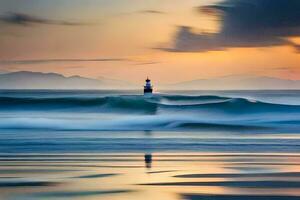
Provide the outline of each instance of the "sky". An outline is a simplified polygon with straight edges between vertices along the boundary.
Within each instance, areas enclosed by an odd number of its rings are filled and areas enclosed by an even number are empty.
[[[19,71],[50,72],[59,73],[68,76],[77,75],[93,78],[103,77],[129,81],[135,83],[142,83],[147,75],[158,84],[163,84],[200,79],[207,79],[219,77],[249,75],[274,77],[295,80],[300,80],[300,0],[162,0],[25,0],[0,0],[0,73]]]

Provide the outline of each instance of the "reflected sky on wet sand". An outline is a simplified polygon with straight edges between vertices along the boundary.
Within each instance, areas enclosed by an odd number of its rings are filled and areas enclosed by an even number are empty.
[[[218,200],[237,199],[269,199],[273,200],[288,199],[300,199],[300,154],[250,153],[172,153],[156,154],[148,153],[144,154],[36,154],[0,154],[0,199],[8,200],[49,199],[82,199],[86,200],[103,199],[107,200],[122,199],[149,199],[182,200],[214,199]]]

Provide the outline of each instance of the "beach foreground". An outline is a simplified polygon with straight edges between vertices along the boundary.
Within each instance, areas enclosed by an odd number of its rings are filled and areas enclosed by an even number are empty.
[[[84,199],[88,200],[97,199],[153,199],[176,200],[184,199],[189,200],[212,199],[216,200],[239,199],[300,199],[300,154],[284,153],[178,153],[167,153],[143,154],[139,153],[121,154],[1,154],[0,159],[1,164],[0,171],[0,199],[6,200],[47,199]]]

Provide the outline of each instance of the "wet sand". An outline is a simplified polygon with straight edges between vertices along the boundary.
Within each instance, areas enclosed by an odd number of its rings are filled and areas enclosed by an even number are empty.
[[[134,153],[127,154],[120,154],[0,154],[0,200],[11,200],[77,199],[90,200],[100,199],[111,200],[120,199],[141,200],[151,200],[155,199],[172,200],[261,200],[266,199],[274,200],[300,200],[300,154],[258,153],[163,153],[146,154]]]

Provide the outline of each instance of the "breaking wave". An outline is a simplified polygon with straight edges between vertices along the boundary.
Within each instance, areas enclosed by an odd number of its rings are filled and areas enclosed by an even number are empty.
[[[300,126],[300,105],[292,105],[271,103],[244,98],[234,98],[222,96],[203,96],[169,95],[159,94],[149,98],[139,95],[122,95],[94,97],[0,97],[0,113],[7,113],[1,117],[0,128],[5,129],[42,129],[65,130],[220,130],[250,130],[254,129],[258,130],[279,129],[283,131],[288,130],[299,130]],[[24,114],[15,114],[22,112]]]
[[[59,110],[66,111],[78,111],[78,110],[91,112],[92,111],[98,112],[108,110],[112,112],[119,112],[123,111],[153,113],[159,109],[174,110],[181,109],[183,112],[185,109],[194,110],[209,109],[212,111],[229,112],[236,113],[249,112],[253,113],[260,112],[300,112],[300,105],[290,105],[269,103],[241,98],[233,98],[217,96],[179,96],[159,95],[148,98],[143,97],[145,96],[135,95],[128,96],[113,96],[94,98],[65,97],[59,98],[30,98],[8,97],[0,97],[0,111],[7,110],[17,110],[24,111],[28,110],[55,111]]]

